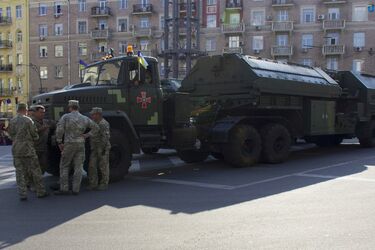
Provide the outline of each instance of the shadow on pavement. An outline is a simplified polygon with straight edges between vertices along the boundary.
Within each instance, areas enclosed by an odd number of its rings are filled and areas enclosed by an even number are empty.
[[[293,176],[248,187],[231,190],[224,190],[183,185],[176,185],[135,179],[135,177],[160,178],[172,178],[180,180],[201,181],[235,186],[255,181],[304,171],[341,162],[354,160],[369,156],[370,149],[361,149],[355,145],[345,145],[338,148],[321,149],[315,148],[293,153],[287,163],[276,165],[261,164],[252,168],[234,169],[219,161],[214,161],[203,164],[138,173],[127,177],[124,181],[112,184],[108,191],[100,192],[83,190],[79,196],[72,196],[60,197],[54,196],[39,200],[31,194],[28,202],[19,202],[15,189],[0,190],[0,248],[5,248],[23,241],[32,236],[43,233],[53,228],[99,208],[103,206],[109,206],[120,209],[136,206],[144,206],[163,209],[170,211],[171,216],[180,213],[192,214],[216,209],[254,200],[324,182],[330,180],[321,178],[305,178]],[[346,176],[366,171],[366,166],[350,164],[347,166],[339,167],[336,176]]]

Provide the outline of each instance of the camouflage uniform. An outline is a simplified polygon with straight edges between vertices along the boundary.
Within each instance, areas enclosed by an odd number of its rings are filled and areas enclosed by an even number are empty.
[[[99,130],[98,134],[90,138],[90,146],[91,150],[90,157],[89,167],[88,171],[89,183],[90,188],[94,188],[98,186],[98,168],[100,173],[101,177],[99,184],[99,187],[105,188],[108,184],[109,180],[109,162],[110,140],[109,142],[110,134],[110,128],[109,124],[105,119],[101,119],[101,121],[97,123]]]
[[[48,145],[47,147],[48,140],[49,128],[44,130],[44,126],[49,125],[47,120],[46,119],[40,120],[36,119],[34,116],[30,116],[30,117],[33,121],[37,129],[38,135],[39,135],[39,139],[35,142],[35,148],[38,158],[42,173],[44,173],[47,169],[48,165]]]
[[[11,138],[13,142],[12,147],[12,152],[14,160],[14,164],[16,171],[16,179],[18,187],[18,191],[21,198],[27,198],[27,188],[26,184],[27,178],[27,174],[30,173],[38,196],[44,196],[46,193],[42,178],[41,172],[34,146],[34,141],[38,140],[38,136],[35,125],[32,120],[28,117],[21,114],[17,114],[17,116],[10,121],[9,128],[9,133]]]
[[[64,136],[64,148],[61,155],[60,166],[60,191],[65,192],[69,192],[69,176],[70,166],[73,165],[74,170],[72,191],[75,193],[79,193],[82,177],[83,165],[85,158],[85,138],[82,136],[88,127],[91,131],[88,133],[90,136],[96,133],[97,129],[97,125],[87,117],[82,115],[77,111],[73,111],[64,115],[63,115],[57,125],[56,134],[57,143],[61,144]]]

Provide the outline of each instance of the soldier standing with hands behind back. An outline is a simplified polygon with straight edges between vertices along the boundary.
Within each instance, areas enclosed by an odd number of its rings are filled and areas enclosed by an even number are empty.
[[[27,176],[30,172],[38,198],[42,198],[48,196],[43,183],[41,171],[34,146],[34,143],[38,138],[37,130],[32,120],[26,116],[27,112],[27,105],[23,103],[19,103],[17,110],[17,115],[10,121],[9,128],[9,133],[12,140],[12,152],[14,159],[14,165],[16,169],[16,178],[20,200],[23,201],[27,200]]]
[[[108,186],[109,178],[109,162],[110,140],[110,126],[108,122],[102,117],[102,108],[94,107],[90,113],[93,121],[98,125],[99,129],[98,133],[90,138],[90,142],[91,150],[89,166],[88,172],[89,184],[88,190],[96,189],[99,190],[106,190]],[[100,172],[101,177],[100,182],[98,179],[98,169]],[[98,182],[100,183],[98,187]]]
[[[60,190],[55,192],[56,195],[63,195],[70,194],[69,187],[69,178],[70,166],[72,165],[74,169],[72,190],[74,195],[78,195],[80,189],[82,177],[83,165],[85,158],[85,139],[97,133],[98,129],[96,124],[90,119],[79,112],[79,102],[76,100],[69,100],[68,105],[69,113],[62,116],[57,125],[56,134],[56,139],[61,151],[60,170]],[[87,129],[91,129],[88,133],[84,134]]]

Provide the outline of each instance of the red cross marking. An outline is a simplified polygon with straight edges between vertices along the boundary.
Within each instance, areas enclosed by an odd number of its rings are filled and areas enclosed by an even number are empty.
[[[147,109],[149,103],[150,105],[152,100],[151,97],[147,97],[147,93],[143,91],[139,94],[142,96],[139,97],[138,95],[137,100],[137,104],[141,103],[141,108],[143,109]]]

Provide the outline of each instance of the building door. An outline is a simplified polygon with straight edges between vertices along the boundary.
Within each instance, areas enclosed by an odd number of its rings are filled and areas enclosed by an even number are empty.
[[[231,15],[230,13],[229,20],[230,24],[239,24],[240,22],[240,14],[238,13],[232,13]]]
[[[336,20],[340,19],[340,12],[339,8],[329,8],[328,11],[328,19],[331,20]]]
[[[277,46],[288,46],[288,35],[277,35],[276,40]]]

